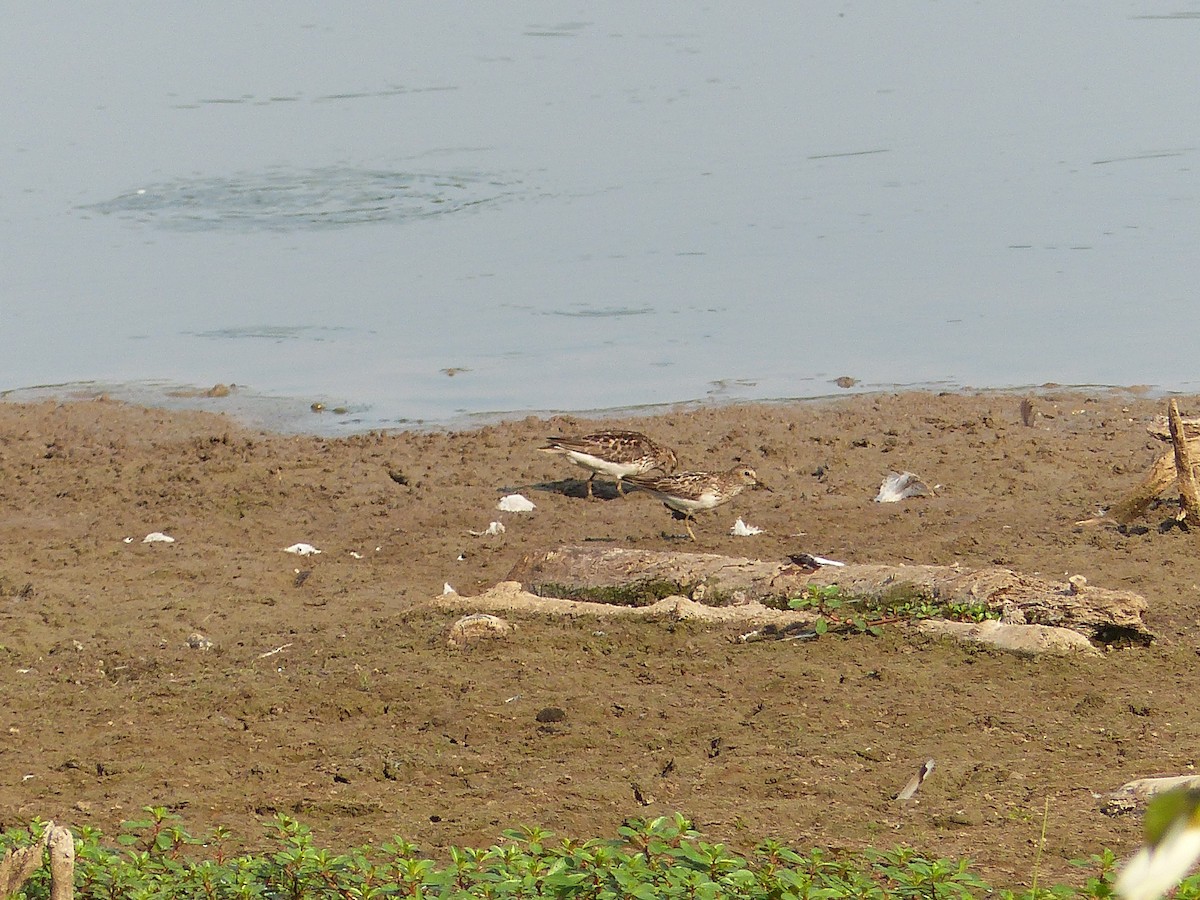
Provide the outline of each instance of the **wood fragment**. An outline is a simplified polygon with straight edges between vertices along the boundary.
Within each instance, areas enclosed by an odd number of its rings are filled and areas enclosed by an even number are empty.
[[[1159,456],[1145,478],[1136,487],[1110,508],[1107,519],[1119,524],[1128,524],[1144,513],[1158,496],[1172,484],[1176,475],[1176,467],[1173,453],[1169,452]],[[1106,519],[1096,519],[1083,524],[1102,522]]]
[[[1173,398],[1169,404],[1170,415],[1156,417],[1147,430],[1155,438],[1172,444],[1172,450],[1159,456],[1144,479],[1109,509],[1107,514],[1077,522],[1076,525],[1092,525],[1108,523],[1127,525],[1143,514],[1158,497],[1174,483],[1180,483],[1181,494],[1186,489],[1181,473],[1187,472],[1191,490],[1195,490],[1195,460],[1200,459],[1200,417],[1184,417],[1179,415],[1176,402]],[[1181,452],[1186,462],[1180,463]],[[1195,515],[1200,516],[1200,508]]]
[[[789,598],[804,596],[810,587],[836,586],[844,595],[883,601],[905,599],[983,605],[998,612],[1008,606],[1019,608],[1029,623],[1064,627],[1101,641],[1122,637],[1153,638],[1143,619],[1148,604],[1144,597],[1132,592],[1046,580],[999,567],[973,568],[925,565],[852,564],[841,567],[820,567],[815,572],[787,561],[771,561],[710,554],[569,546],[548,552],[531,554],[522,559],[506,577],[537,596],[645,607],[668,595],[681,595],[709,606],[731,607],[756,601],[770,607],[786,609]]]
[[[1158,795],[1167,791],[1179,789],[1200,789],[1200,776],[1190,775],[1180,776],[1160,776],[1141,778],[1126,783],[1119,788],[1102,796],[1100,809],[1105,815],[1116,816],[1138,811],[1143,811],[1149,800]]]
[[[23,848],[7,850],[0,862],[0,897],[10,897],[18,891],[42,863],[44,851],[50,834],[51,823],[38,842]]]
[[[1147,432],[1153,437],[1165,443],[1172,442],[1168,415],[1157,415],[1147,427]],[[1188,440],[1194,455],[1200,454],[1200,417],[1194,416],[1181,416],[1180,420],[1184,425],[1189,435]]]
[[[919,622],[918,627],[923,633],[949,636],[965,643],[975,643],[993,647],[1024,656],[1036,656],[1046,654],[1076,654],[1099,655],[1100,651],[1083,635],[1077,631],[1067,628],[1033,624],[1008,624],[990,619],[979,623],[951,621],[940,619],[930,619]]]
[[[17,893],[40,866],[48,847],[50,860],[50,900],[74,900],[74,837],[68,829],[49,821],[38,841],[26,847],[15,850],[9,848],[0,862],[0,897],[10,897]]]
[[[1019,408],[1022,424],[1027,427],[1033,427],[1035,420],[1035,410],[1031,399],[1027,397],[1022,400]]]
[[[1176,401],[1173,397],[1169,404],[1169,424],[1174,453],[1174,459],[1183,515],[1184,519],[1191,525],[1200,525],[1200,491],[1197,487],[1190,448],[1188,442],[1186,428],[1181,418]]]
[[[74,838],[67,828],[50,824],[47,828],[51,875],[50,900],[74,900]]]

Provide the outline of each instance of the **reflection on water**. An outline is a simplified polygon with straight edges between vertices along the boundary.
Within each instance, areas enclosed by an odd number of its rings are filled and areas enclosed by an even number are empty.
[[[397,222],[462,211],[514,196],[517,186],[483,174],[439,174],[381,171],[348,167],[327,167],[308,170],[276,170],[227,176],[183,179],[147,185],[102,202],[84,206],[84,210],[124,218],[143,224],[184,231],[230,230],[235,232],[317,230],[369,223]]]
[[[637,316],[652,314],[655,310],[650,306],[636,307],[629,307],[618,306],[614,307],[586,307],[571,309],[558,309],[546,311],[548,315],[585,318],[611,318]]]
[[[275,341],[296,340],[316,341],[320,342],[335,340],[340,336],[352,333],[355,329],[337,326],[275,326],[263,325],[214,329],[197,332],[184,332],[198,337],[218,340],[239,339],[262,339]]]
[[[313,103],[323,103],[352,100],[393,97],[416,93],[457,90],[452,86],[412,87],[390,86],[379,90],[347,92],[319,95],[308,97],[299,94],[293,95],[279,95],[264,97],[248,94],[236,97],[204,98],[192,103],[171,104],[173,109],[197,109],[207,105],[232,105],[247,104],[257,106],[264,106],[277,103],[293,103],[307,101]]]

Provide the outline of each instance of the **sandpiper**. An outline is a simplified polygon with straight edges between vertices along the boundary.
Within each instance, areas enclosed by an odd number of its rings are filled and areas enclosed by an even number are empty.
[[[691,524],[695,512],[710,510],[731,500],[747,487],[772,491],[767,485],[760,481],[754,469],[742,465],[723,472],[684,472],[658,477],[629,477],[629,483],[658,497],[666,506],[682,515],[690,538],[696,540]]]
[[[547,446],[538,449],[544,452],[561,454],[592,473],[587,480],[587,497],[593,497],[593,480],[598,473],[616,478],[618,493],[623,495],[622,480],[631,476],[643,475],[655,469],[672,472],[678,463],[675,453],[669,448],[658,444],[642,433],[624,430],[607,430],[578,436],[554,436],[547,438]]]

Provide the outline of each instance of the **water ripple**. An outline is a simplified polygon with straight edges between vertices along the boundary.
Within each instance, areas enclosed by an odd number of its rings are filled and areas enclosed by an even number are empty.
[[[237,339],[263,339],[277,342],[299,340],[304,340],[322,342],[336,339],[344,334],[352,332],[350,328],[342,326],[293,326],[260,325],[252,326],[219,328],[200,332],[183,332],[197,337],[222,340]]]
[[[654,309],[648,306],[642,307],[633,307],[622,306],[618,307],[580,307],[573,309],[562,309],[548,310],[544,314],[549,315],[586,318],[598,318],[621,317],[645,315],[653,313]]]
[[[372,223],[405,221],[474,209],[514,195],[516,185],[482,173],[446,174],[389,171],[346,167],[326,167],[308,170],[274,170],[225,176],[180,179],[148,185],[81,209],[158,227],[184,231],[289,231],[320,230]]]

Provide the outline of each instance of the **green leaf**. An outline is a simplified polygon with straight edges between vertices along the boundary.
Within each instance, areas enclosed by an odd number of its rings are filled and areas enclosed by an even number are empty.
[[[1148,804],[1144,818],[1146,841],[1151,847],[1156,846],[1176,823],[1186,822],[1186,827],[1200,827],[1198,812],[1200,808],[1200,788],[1181,788],[1165,792],[1156,797]]]

